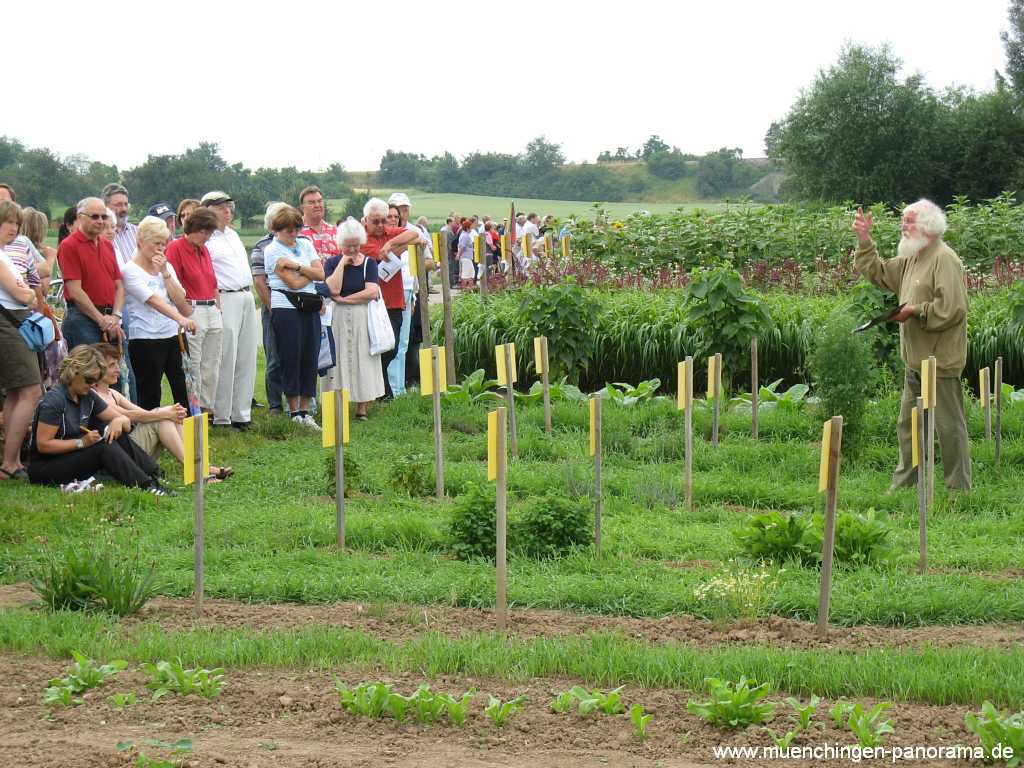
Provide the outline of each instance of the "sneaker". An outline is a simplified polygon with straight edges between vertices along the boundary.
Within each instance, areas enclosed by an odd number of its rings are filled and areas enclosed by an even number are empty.
[[[232,421],[230,425],[233,428],[239,431],[248,431],[251,427],[251,422],[244,422]]]
[[[307,414],[307,415],[300,417],[301,422],[306,426],[311,428],[317,431],[321,431],[321,427],[317,423],[311,415]]]
[[[157,497],[169,496],[176,496],[175,492],[162,486],[158,483],[153,483],[144,490]]]

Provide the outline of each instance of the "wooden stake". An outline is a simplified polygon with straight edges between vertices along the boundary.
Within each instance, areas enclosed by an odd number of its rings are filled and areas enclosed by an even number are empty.
[[[443,307],[443,321],[446,364],[446,377],[449,385],[456,384],[456,370],[454,360],[454,337],[451,294],[449,278],[448,251],[448,238],[446,230],[438,233],[433,233],[433,238],[435,257],[440,268],[442,301]]]
[[[334,398],[335,461],[336,465],[335,477],[336,485],[335,491],[336,499],[336,545],[339,551],[344,551],[346,534],[344,459],[344,429],[346,404],[342,389],[327,392],[327,396]]]
[[[601,536],[602,528],[603,499],[602,478],[602,397],[598,394],[593,394],[590,400],[590,453],[594,458],[595,496],[595,517],[594,521],[595,543],[596,556],[601,557],[602,540]]]
[[[716,353],[713,357],[709,358],[709,388],[712,399],[712,434],[711,439],[712,447],[717,448],[719,443],[720,393],[721,395],[721,365],[722,357],[720,353]]]
[[[506,384],[505,388],[506,404],[508,411],[509,441],[512,457],[518,457],[517,425],[514,396],[514,387],[512,346],[507,343],[502,346],[502,353],[504,357],[506,376]]]
[[[938,377],[937,370],[937,361],[935,356],[929,356],[930,388],[928,397],[930,405],[930,412],[928,420],[927,448],[928,454],[928,500],[929,508],[934,502],[935,470],[935,447],[936,443],[935,434],[937,381]]]
[[[916,401],[916,411],[918,417],[912,427],[914,431],[913,438],[919,448],[915,453],[917,472],[918,509],[919,519],[919,573],[925,573],[927,568],[927,523],[928,503],[924,455],[921,449],[925,444],[926,433],[923,404],[923,398],[918,397]]]
[[[542,387],[544,413],[545,433],[550,436],[552,433],[552,417],[550,393],[550,386],[548,341],[546,336],[537,337],[536,343],[539,349],[534,351],[540,353],[535,355],[540,368]]]
[[[1003,360],[1001,356],[995,360],[994,382],[995,416],[994,439],[995,437],[994,456],[995,463],[998,468],[1001,463],[1001,422],[1003,378]]]
[[[444,498],[444,461],[442,439],[441,406],[441,391],[442,383],[440,379],[440,354],[437,345],[431,347],[431,366],[434,427],[435,467],[436,489],[436,495],[439,500]]]
[[[752,436],[755,441],[759,439],[759,382],[758,359],[758,342],[756,336],[751,341],[751,388],[752,422]]]
[[[685,491],[685,498],[687,511],[693,512],[693,480],[692,476],[693,456],[693,356],[687,356],[684,363],[683,397],[684,411]]]
[[[822,451],[823,461],[828,461],[825,473],[825,489],[826,495],[821,572],[821,581],[816,631],[819,638],[826,638],[828,633],[828,622],[833,565],[836,507],[843,420],[841,416],[834,416],[826,425],[825,433],[828,445],[823,439]]]
[[[987,441],[992,438],[992,411],[990,377],[989,378],[990,369],[986,367],[979,370],[979,399],[983,410],[985,421],[985,437]]]
[[[496,603],[497,625],[500,630],[505,630],[508,623],[507,590],[506,534],[507,522],[507,464],[506,441],[506,408],[497,408],[496,450]]]
[[[479,285],[481,301],[486,304],[487,296],[487,262],[486,249],[484,241],[484,235],[478,233],[474,240],[474,249],[479,267]]]
[[[194,532],[195,560],[194,564],[195,590],[195,610],[197,614],[201,614],[203,610],[204,590],[204,554],[205,550],[204,489],[206,481],[206,467],[204,467],[204,449],[205,433],[204,424],[208,417],[205,413],[195,417],[195,447],[193,459],[195,468],[195,487]]]

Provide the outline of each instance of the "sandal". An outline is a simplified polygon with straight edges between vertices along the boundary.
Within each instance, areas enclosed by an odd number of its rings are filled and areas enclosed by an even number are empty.
[[[357,413],[356,412],[355,417],[355,418],[360,421],[367,421],[368,419],[368,415],[364,413],[363,414]]]
[[[219,467],[216,472],[212,472],[209,479],[215,479],[219,481],[226,480],[234,474],[234,470],[229,467]]]
[[[27,471],[24,467],[19,467],[12,472],[0,467],[0,473],[6,476],[7,479],[12,480],[28,480],[29,478]]]

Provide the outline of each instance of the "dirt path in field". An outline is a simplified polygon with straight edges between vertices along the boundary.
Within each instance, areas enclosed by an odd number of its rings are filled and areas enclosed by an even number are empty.
[[[503,681],[450,677],[427,679],[434,690],[456,694],[476,687],[471,715],[462,729],[444,722],[427,725],[361,718],[343,712],[333,690],[335,677],[330,671],[269,671],[228,669],[222,694],[214,700],[170,695],[151,702],[143,674],[131,668],[85,696],[81,706],[51,709],[41,703],[47,679],[64,673],[68,663],[0,654],[0,765],[21,768],[91,768],[130,765],[133,758],[114,749],[120,741],[192,739],[194,748],[184,763],[193,768],[237,767],[436,766],[543,768],[550,766],[620,766],[686,768],[715,765],[778,766],[779,760],[716,760],[711,749],[718,746],[771,746],[770,734],[758,726],[735,732],[718,731],[685,710],[690,693],[661,689],[625,689],[624,704],[642,703],[653,716],[646,743],[637,742],[627,716],[555,714],[547,706],[555,694],[580,681],[543,679],[515,689]],[[896,731],[885,743],[901,747],[977,745],[962,723],[967,708],[898,704],[890,713]],[[848,731],[838,730],[826,712],[832,702],[821,702],[811,730],[797,736],[795,746],[849,745],[856,742]],[[522,694],[528,697],[523,709],[502,728],[495,728],[482,712],[488,693],[507,699]],[[769,726],[780,735],[793,727],[794,718],[778,694],[779,706]],[[135,692],[138,702],[122,711],[113,710],[107,699],[113,692]],[[411,693],[423,679],[410,675],[383,679],[401,693]],[[787,766],[850,765],[850,761],[786,760]],[[161,748],[142,746],[149,757],[167,757]],[[935,760],[899,761],[906,766],[936,765]],[[368,679],[341,675],[350,686]],[[944,766],[969,765],[958,761],[941,761]]]
[[[832,629],[826,641],[816,638],[813,623],[778,617],[721,624],[683,615],[660,618],[636,618],[579,614],[546,610],[515,610],[511,612],[510,634],[522,638],[577,636],[591,632],[620,632],[626,637],[650,643],[680,642],[707,648],[725,645],[770,645],[774,647],[860,650],[877,647],[945,647],[967,645],[1009,648],[1024,646],[1024,624],[933,626],[909,629],[867,626]],[[314,623],[360,630],[381,638],[400,641],[434,631],[450,637],[495,630],[494,616],[490,611],[437,606],[387,605],[346,602],[330,604],[252,604],[226,600],[206,600],[202,617],[196,619],[192,600],[160,597],[149,602],[139,617],[121,621],[128,629],[142,622],[155,622],[169,631],[203,627],[262,629],[291,629]],[[0,607],[26,607],[38,600],[27,584],[0,586]]]

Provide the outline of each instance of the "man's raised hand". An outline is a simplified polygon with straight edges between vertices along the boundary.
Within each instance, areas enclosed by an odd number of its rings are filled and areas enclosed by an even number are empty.
[[[858,206],[853,223],[853,228],[857,235],[859,243],[863,244],[867,244],[871,242],[870,232],[873,225],[873,217],[869,211],[866,215],[862,208]]]

